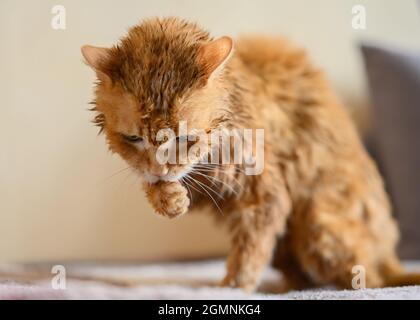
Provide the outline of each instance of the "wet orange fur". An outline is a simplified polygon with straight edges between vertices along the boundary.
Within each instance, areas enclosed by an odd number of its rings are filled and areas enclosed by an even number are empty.
[[[242,38],[235,41],[235,51],[219,73],[212,77],[214,71],[221,61],[217,54],[204,54],[202,48],[213,42],[208,33],[195,25],[176,18],[148,20],[130,30],[129,34],[117,45],[107,50],[94,67],[100,80],[96,92],[96,122],[104,130],[111,150],[119,154],[141,175],[166,172],[178,174],[188,169],[188,165],[171,165],[165,168],[157,163],[154,157],[159,144],[153,137],[160,128],[169,127],[177,131],[179,120],[186,120],[196,128],[208,130],[222,125],[231,128],[265,128],[265,169],[260,176],[247,176],[233,165],[215,166],[209,171],[201,171],[225,183],[210,183],[205,177],[193,173],[194,178],[223,195],[223,200],[213,195],[224,214],[224,221],[229,224],[232,236],[232,246],[227,262],[227,274],[222,284],[252,290],[257,284],[262,270],[269,263],[278,238],[280,239],[274,263],[284,272],[292,289],[313,285],[334,284],[346,288],[351,287],[352,267],[359,264],[365,267],[368,287],[385,286],[392,275],[402,273],[395,252],[399,232],[391,214],[389,202],[376,167],[362,146],[352,123],[320,70],[313,66],[303,51],[283,39],[265,38]],[[184,182],[160,180],[156,183],[145,182],[144,187],[150,202],[157,212],[167,217],[175,217],[203,205],[210,205],[219,216],[218,210],[206,193],[191,189],[192,200]],[[148,142],[148,149],[139,150],[122,139],[121,133],[128,135],[142,135]]]

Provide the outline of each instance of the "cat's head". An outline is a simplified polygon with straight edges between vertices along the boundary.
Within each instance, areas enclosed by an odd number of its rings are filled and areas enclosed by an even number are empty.
[[[228,36],[213,41],[207,33],[195,25],[176,18],[148,20],[130,30],[127,36],[111,48],[101,48],[90,46],[83,46],[82,52],[87,64],[96,71],[98,79],[95,103],[95,122],[105,134],[111,150],[117,153],[146,180],[152,183],[161,180],[172,181],[177,180],[190,170],[192,163],[161,164],[156,158],[157,149],[166,141],[157,141],[156,134],[163,129],[170,129],[179,136],[179,121],[186,121],[188,128],[208,131],[218,127],[227,116],[226,103],[226,91],[221,80],[227,62],[232,54],[233,48],[232,40]]]

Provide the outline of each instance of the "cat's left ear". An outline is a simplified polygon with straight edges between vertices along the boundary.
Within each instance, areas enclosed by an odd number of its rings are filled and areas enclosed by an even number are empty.
[[[96,71],[101,71],[102,73],[102,70],[100,70],[101,62],[107,59],[109,53],[109,49],[105,48],[96,47],[88,45],[84,45],[81,49],[82,54],[86,62],[90,67]]]
[[[198,63],[203,67],[206,77],[208,80],[216,76],[221,72],[233,53],[234,49],[233,40],[229,37],[225,36],[206,44],[202,45],[199,52],[198,57]]]

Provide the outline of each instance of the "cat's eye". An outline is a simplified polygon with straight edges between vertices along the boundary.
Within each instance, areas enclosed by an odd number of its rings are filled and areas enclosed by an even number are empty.
[[[142,142],[143,140],[143,138],[139,136],[135,135],[123,135],[125,134],[122,135],[124,139],[128,142],[133,143]]]
[[[179,142],[186,142],[188,140],[188,136],[178,136],[177,138],[176,136],[176,141]]]
[[[177,142],[185,142],[190,141],[188,142],[197,141],[198,137],[198,136],[191,134],[189,135],[178,136],[177,139],[176,137]]]

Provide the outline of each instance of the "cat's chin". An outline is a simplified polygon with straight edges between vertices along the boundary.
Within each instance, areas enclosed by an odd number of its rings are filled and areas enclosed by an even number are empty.
[[[169,182],[178,182],[181,178],[183,176],[176,175],[178,176],[167,176],[159,177],[148,173],[144,173],[142,176],[143,180],[151,184],[155,184],[160,181]]]
[[[160,179],[159,178],[148,174],[144,174],[142,177],[144,181],[149,182],[147,183],[153,184],[157,183]]]
[[[193,171],[194,167],[193,165],[189,167],[188,167],[181,171],[176,174],[173,174],[169,173],[165,175],[162,176],[158,176],[142,170],[134,170],[140,177],[143,181],[148,183],[151,184],[155,184],[161,181],[166,182],[179,182],[192,171]]]

